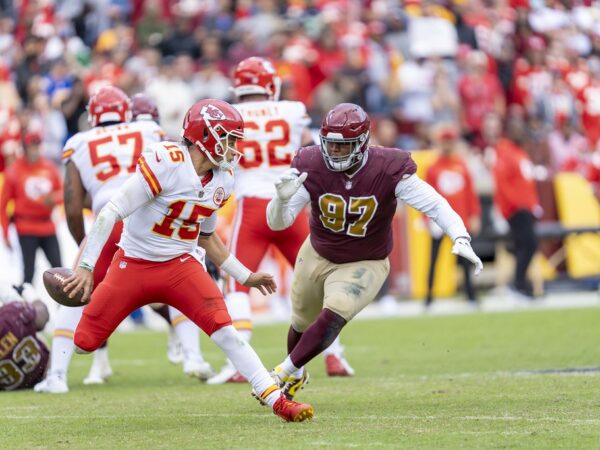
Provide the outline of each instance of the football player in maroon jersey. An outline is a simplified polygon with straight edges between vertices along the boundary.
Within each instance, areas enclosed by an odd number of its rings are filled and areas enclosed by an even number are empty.
[[[35,291],[28,282],[23,285],[15,288],[7,285],[0,285],[0,391],[5,390],[29,389],[43,379],[49,360],[49,352],[44,342],[37,337],[37,332],[44,328],[49,318],[48,310]]]
[[[288,397],[292,398],[307,380],[305,365],[328,346],[352,318],[373,300],[389,273],[388,256],[392,249],[392,220],[399,199],[425,214],[438,224],[454,243],[452,253],[465,257],[474,264],[476,274],[482,270],[482,262],[471,248],[469,235],[462,220],[443,197],[416,175],[416,165],[408,152],[395,148],[369,146],[370,120],[362,108],[353,104],[343,103],[336,106],[326,115],[320,130],[320,145],[300,148],[292,163],[292,169],[276,181],[277,196],[269,203],[267,210],[268,224],[273,230],[280,230],[290,226],[304,207],[310,203],[310,235],[304,243],[297,257],[291,291],[292,303],[292,320],[288,335],[288,357],[274,369],[273,374]]]

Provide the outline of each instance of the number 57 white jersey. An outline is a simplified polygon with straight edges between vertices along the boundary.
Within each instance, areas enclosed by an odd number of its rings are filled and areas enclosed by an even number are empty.
[[[97,127],[76,134],[66,142],[63,152],[63,161],[66,165],[71,160],[78,169],[84,187],[91,197],[93,210],[96,215],[116,192],[125,181],[135,172],[138,159],[146,146],[161,141],[164,136],[164,131],[153,121],[139,121],[137,122],[116,124],[103,127]]]
[[[243,155],[236,169],[235,180],[235,194],[238,199],[244,197],[272,198],[276,195],[274,183],[285,170],[289,169],[294,154],[300,148],[304,129],[311,123],[303,103],[294,101],[255,101],[240,103],[233,105],[240,113],[244,120],[244,140],[238,141],[237,148]]]

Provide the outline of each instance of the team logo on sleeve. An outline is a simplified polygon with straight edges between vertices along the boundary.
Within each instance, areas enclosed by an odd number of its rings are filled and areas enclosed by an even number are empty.
[[[226,119],[225,114],[218,108],[212,104],[208,104],[202,108],[200,112],[205,120],[211,121],[214,120],[222,120]]]
[[[225,195],[225,191],[222,187],[218,187],[215,191],[213,198],[214,203],[219,206],[223,203]]]

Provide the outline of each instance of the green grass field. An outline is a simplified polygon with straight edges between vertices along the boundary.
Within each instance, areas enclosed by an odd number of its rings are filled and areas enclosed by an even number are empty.
[[[78,448],[94,449],[223,448],[401,448],[569,448],[600,448],[600,373],[526,373],[538,369],[600,366],[600,309],[583,309],[458,316],[424,316],[418,318],[352,322],[343,333],[347,356],[358,372],[352,379],[325,378],[322,358],[311,362],[312,382],[297,398],[312,403],[317,415],[311,423],[285,424],[250,396],[248,385],[206,386],[184,377],[179,368],[168,363],[165,356],[166,334],[149,332],[117,335],[111,342],[111,357],[115,374],[106,386],[86,387],[81,382],[89,366],[89,357],[76,355],[70,372],[70,394],[49,396],[25,392],[0,394],[0,449],[40,448],[47,449]],[[268,326],[256,328],[253,344],[269,368],[284,357],[286,326]],[[219,369],[223,358],[218,350],[203,338],[204,355]]]

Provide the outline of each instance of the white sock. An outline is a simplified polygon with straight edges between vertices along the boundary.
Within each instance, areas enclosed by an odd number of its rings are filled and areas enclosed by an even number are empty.
[[[342,355],[343,351],[343,347],[340,342],[340,338],[339,335],[338,335],[329,347],[324,350],[323,353],[324,356],[330,355],[332,354],[338,356]]]
[[[180,312],[169,305],[169,315],[175,332],[180,341],[184,359],[192,359],[203,360],[200,349],[200,331],[197,325],[191,321]]]
[[[264,402],[272,407],[281,394],[267,370],[254,350],[240,335],[238,331],[232,326],[226,326],[213,333],[210,337],[221,349],[231,361],[236,368],[249,382],[252,386],[255,392],[260,395]]]
[[[68,368],[74,349],[73,338],[58,336],[55,335],[53,339],[50,357],[50,368],[48,373],[48,377],[57,377],[63,379],[66,383]]]
[[[84,307],[78,307],[74,308],[61,306],[58,310],[56,320],[50,357],[50,368],[47,376],[56,376],[63,379],[66,383],[69,364],[74,350],[74,341],[73,343],[74,332],[82,315]]]
[[[108,347],[106,346],[107,347],[100,348],[96,350],[93,354],[93,364],[100,364],[107,365],[109,364],[108,351]]]
[[[250,303],[250,297],[247,293],[239,292],[232,292],[226,296],[225,302],[229,313],[231,317],[233,326],[235,327],[246,342],[249,342],[252,334],[252,317]]]
[[[296,367],[292,362],[289,355],[285,358],[285,359],[281,364],[277,366],[277,371],[281,371],[286,376],[291,376],[289,375],[297,376],[297,374],[301,374],[301,368]]]

